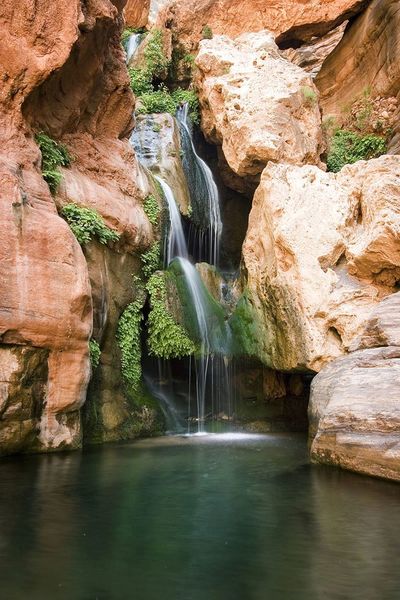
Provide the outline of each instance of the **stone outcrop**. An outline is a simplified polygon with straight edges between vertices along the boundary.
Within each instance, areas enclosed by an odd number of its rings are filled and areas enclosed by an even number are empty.
[[[333,115],[340,121],[352,103],[360,97],[368,90],[372,97],[379,96],[384,98],[397,97],[400,105],[400,9],[397,0],[374,0],[368,7],[349,27],[340,43],[325,61],[315,82],[321,93],[321,105],[326,116]],[[397,117],[393,139],[390,148],[394,154],[400,150],[400,131]]]
[[[322,134],[317,92],[310,77],[301,69],[281,57],[271,34],[266,31],[244,35],[233,40],[222,35],[202,42],[196,62],[197,70],[196,80],[202,112],[202,129],[208,141],[221,146],[224,157],[233,173],[241,178],[258,176],[269,161],[299,164],[320,164],[319,157],[322,151]]]
[[[179,128],[176,120],[168,113],[163,114],[141,115],[137,118],[136,126],[131,139],[137,154],[140,158],[142,164],[154,174],[164,179],[173,190],[182,214],[187,215],[190,202],[190,195],[181,159],[181,149]]]
[[[322,3],[316,0],[305,2],[301,0],[232,0],[174,0],[160,13],[159,22],[173,29],[176,40],[188,51],[196,50],[198,42],[204,37],[204,28],[208,26],[213,34],[234,37],[246,32],[255,32],[265,29],[270,30],[280,43],[287,46],[299,44],[308,41],[315,36],[322,36],[356,14],[368,4],[368,0],[326,0]]]
[[[135,28],[141,28],[146,26],[148,22],[151,0],[127,0],[125,9],[124,13],[125,19],[127,26],[131,26]]]
[[[384,297],[396,291],[400,263],[398,238],[400,207],[400,157],[385,157],[345,167],[339,174],[326,173],[313,166],[300,167],[270,164],[265,170],[255,196],[243,252],[246,298],[259,329],[255,341],[256,353],[265,364],[278,370],[308,369],[318,371],[335,358],[346,352],[358,337],[376,304]]]
[[[400,380],[400,346],[389,346],[357,351],[330,363],[312,382],[309,412],[311,447],[311,456],[313,461],[337,466],[362,473],[400,481],[400,405],[398,392]]]
[[[118,6],[108,0],[94,0],[84,3],[59,0],[45,5],[32,7],[30,2],[15,3],[6,0],[0,10],[3,29],[0,45],[0,59],[4,74],[0,100],[1,174],[2,184],[0,193],[2,238],[0,244],[0,277],[2,292],[0,315],[0,339],[3,357],[1,379],[0,452],[77,448],[82,442],[80,410],[85,400],[90,373],[88,344],[93,325],[92,273],[82,250],[65,221],[58,216],[57,209],[68,201],[94,208],[104,217],[107,224],[122,235],[116,247],[104,250],[111,265],[116,255],[122,262],[125,255],[146,248],[153,240],[152,229],[140,204],[149,185],[140,175],[134,154],[126,138],[132,127],[133,100],[120,43],[123,1]],[[40,170],[41,157],[34,140],[34,133],[41,130],[65,144],[74,159],[71,168],[64,170],[64,180],[54,200]],[[107,305],[102,305],[103,319],[108,320]],[[33,384],[29,374],[38,379],[38,385]],[[118,316],[110,318],[115,329]],[[95,313],[100,309],[95,301]]]

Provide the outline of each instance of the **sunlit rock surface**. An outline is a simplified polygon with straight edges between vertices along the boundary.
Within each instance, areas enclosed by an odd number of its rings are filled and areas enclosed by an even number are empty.
[[[135,28],[140,28],[146,26],[148,21],[151,1],[149,0],[127,0],[124,13],[126,24]]]
[[[222,151],[231,170],[241,177],[251,177],[260,174],[268,161],[302,164],[320,164],[319,158],[322,151],[322,139],[317,92],[309,75],[299,68],[281,57],[271,34],[267,30],[252,34],[246,34],[234,40],[224,36],[218,36],[202,42],[196,62],[197,69],[196,80],[202,112],[202,129],[209,141],[222,146]]]
[[[254,200],[243,250],[243,264],[246,286],[255,318],[263,332],[257,339],[258,352],[264,363],[278,370],[307,369],[318,371],[330,361],[344,353],[361,333],[372,310],[380,299],[394,292],[400,263],[398,237],[400,222],[400,157],[385,156],[368,162],[360,162],[344,168],[339,174],[325,173],[313,166],[299,167],[270,164],[265,170]]]

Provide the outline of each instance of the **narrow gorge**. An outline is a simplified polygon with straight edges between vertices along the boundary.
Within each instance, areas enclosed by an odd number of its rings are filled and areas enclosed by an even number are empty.
[[[0,9],[0,59],[3,69],[0,99],[0,216],[0,474],[6,497],[0,504],[4,592],[6,598],[180,599],[397,598],[400,572],[393,533],[400,524],[400,313],[400,3],[396,0],[122,0],[5,1]],[[334,554],[347,547],[349,554],[341,573]],[[24,575],[18,584],[14,575],[20,546]],[[111,545],[115,554],[100,556],[99,549]],[[57,505],[70,525],[59,522]],[[364,537],[365,521],[372,527],[368,538]],[[220,580],[227,568],[230,582]]]

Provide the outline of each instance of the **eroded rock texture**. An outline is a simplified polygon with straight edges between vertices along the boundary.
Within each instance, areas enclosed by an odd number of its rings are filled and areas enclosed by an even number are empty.
[[[314,36],[322,36],[361,10],[369,2],[364,0],[327,0],[323,3],[316,0],[305,2],[301,0],[288,1],[284,0],[176,0],[169,3],[160,15],[159,21],[174,29],[176,39],[189,51],[193,50],[204,35],[204,27],[208,26],[214,34],[235,37],[245,32],[255,32],[264,29],[270,30],[282,45],[298,44],[309,40]]]
[[[221,146],[224,157],[231,171],[241,178],[258,176],[269,161],[299,164],[320,164],[319,157],[322,151],[322,134],[317,91],[307,73],[281,57],[271,34],[265,30],[258,33],[246,34],[233,40],[222,35],[202,42],[196,62],[197,69],[196,84],[198,88],[202,114],[202,129],[209,141]]]
[[[125,10],[125,16],[126,24],[135,28],[139,28],[144,27],[147,25],[149,15],[150,5],[151,4],[150,0],[127,0]]]
[[[0,56],[3,72],[0,119],[1,159],[1,209],[0,276],[2,295],[0,314],[0,338],[3,350],[2,379],[9,384],[1,387],[1,453],[19,450],[46,450],[80,446],[81,442],[80,409],[85,400],[90,371],[88,344],[93,325],[91,275],[82,250],[65,221],[58,216],[57,209],[67,202],[93,207],[104,216],[107,224],[121,234],[121,239],[114,249],[106,249],[111,264],[114,256],[148,247],[152,240],[152,230],[140,204],[147,190],[138,189],[138,168],[134,154],[127,140],[122,141],[132,127],[133,98],[124,64],[124,54],[120,44],[123,2],[100,0],[66,2],[61,0],[50,3],[13,2],[6,0],[0,8],[2,28]],[[54,200],[40,171],[40,153],[34,141],[34,133],[41,130],[65,144],[75,160]],[[27,385],[20,394],[18,386],[25,386],[17,377],[26,371],[38,374],[39,387]]]
[[[309,369],[317,372],[330,361],[347,351],[362,330],[372,310],[380,299],[394,292],[399,279],[400,175],[400,158],[387,156],[346,167],[338,174],[325,173],[313,166],[300,167],[270,164],[265,170],[254,200],[243,250],[243,258],[249,302],[263,334],[257,336],[256,345],[264,363],[278,370]]]

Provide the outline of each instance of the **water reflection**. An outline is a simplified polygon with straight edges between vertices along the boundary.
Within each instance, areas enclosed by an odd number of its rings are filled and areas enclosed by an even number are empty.
[[[1,597],[9,599],[144,599],[191,600],[272,599],[398,599],[400,586],[399,530],[400,526],[400,489],[397,485],[322,468],[308,466],[305,440],[296,436],[249,436],[233,440],[226,436],[215,436],[153,440],[78,454],[14,458],[0,462],[1,491],[0,506],[0,557]]]

